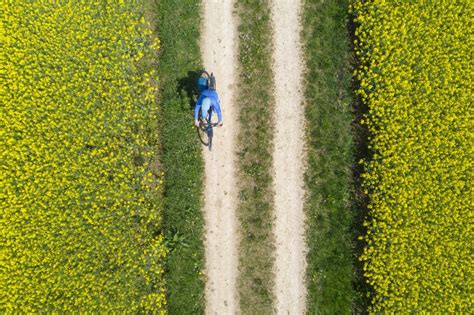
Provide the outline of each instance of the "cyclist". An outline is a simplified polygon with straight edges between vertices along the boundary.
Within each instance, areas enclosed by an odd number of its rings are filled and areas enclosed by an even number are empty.
[[[218,119],[218,126],[221,127],[223,126],[221,109],[220,106],[220,101],[219,97],[217,93],[214,89],[207,88],[202,91],[197,101],[195,106],[194,113],[195,126],[199,128],[199,122],[198,118],[200,109],[201,111],[201,115],[202,119],[206,119],[210,109],[216,112]]]

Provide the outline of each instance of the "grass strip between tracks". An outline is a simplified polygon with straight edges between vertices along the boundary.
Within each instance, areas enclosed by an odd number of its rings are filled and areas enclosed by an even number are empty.
[[[353,98],[351,90],[351,56],[350,34],[347,27],[349,18],[347,0],[333,0],[329,1],[305,0],[303,12],[303,42],[307,68],[305,76],[305,95],[306,103],[308,166],[305,177],[308,196],[306,210],[308,228],[306,232],[309,252],[307,258],[308,313],[313,314],[351,313],[356,296],[353,286],[354,262],[353,237],[353,191],[352,168],[354,157],[354,144],[351,124],[354,118],[352,111]]]
[[[272,93],[271,42],[270,8],[267,1],[250,0],[240,0],[237,4],[240,21],[239,32],[239,45],[238,58],[240,67],[237,103],[240,110],[240,132],[238,144],[239,182],[239,203],[238,214],[242,231],[239,250],[239,270],[238,287],[240,298],[240,309],[243,314],[272,314],[273,292],[273,254],[274,248],[272,232],[273,199],[271,170],[272,166],[272,144],[273,126],[272,119],[274,102]]]
[[[195,130],[192,126],[193,95],[195,91],[197,71],[202,68],[200,57],[199,41],[200,21],[200,0],[154,1],[150,0],[150,6],[157,20],[156,27],[161,43],[161,52],[158,65],[161,92],[160,96],[161,112],[160,130],[162,146],[161,161],[165,170],[164,211],[164,227],[167,246],[171,251],[167,258],[166,273],[168,308],[170,314],[204,314],[204,280],[201,275],[204,259],[203,235],[202,196],[203,176],[204,168],[200,144]]]

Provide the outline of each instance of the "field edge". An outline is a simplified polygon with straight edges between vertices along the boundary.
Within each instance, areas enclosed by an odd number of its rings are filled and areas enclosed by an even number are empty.
[[[170,250],[166,263],[165,278],[166,282],[168,310],[169,314],[204,314],[204,286],[205,280],[202,274],[204,267],[204,255],[203,234],[204,222],[202,212],[202,191],[204,168],[200,142],[192,125],[192,109],[194,105],[198,72],[202,67],[199,48],[200,28],[196,14],[201,12],[200,0],[180,0],[178,5],[174,2],[149,0],[148,5],[157,21],[156,30],[161,42],[161,51],[158,62],[158,70],[160,89],[160,138],[162,146],[161,161],[165,175],[164,198],[164,232],[166,244]],[[188,32],[180,32],[184,28]]]

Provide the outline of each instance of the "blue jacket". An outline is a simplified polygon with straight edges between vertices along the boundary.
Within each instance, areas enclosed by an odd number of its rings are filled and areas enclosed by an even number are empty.
[[[219,122],[222,122],[222,116],[219,97],[216,91],[211,89],[207,89],[202,91],[199,97],[195,106],[194,113],[194,117],[196,121],[198,118],[200,107],[201,109],[203,99],[207,97],[210,98],[211,102],[211,107],[216,113],[218,117]]]

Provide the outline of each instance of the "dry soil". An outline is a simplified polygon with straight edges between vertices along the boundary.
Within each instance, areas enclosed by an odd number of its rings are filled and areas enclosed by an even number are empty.
[[[304,166],[304,112],[302,90],[302,56],[300,44],[300,0],[275,0],[271,2],[274,49],[273,56],[273,65],[275,88],[275,110],[274,165],[275,216],[274,231],[276,246],[275,269],[275,308],[277,314],[303,314],[305,310],[305,259],[306,251],[304,237],[304,180],[303,176]]]
[[[205,236],[206,262],[206,274],[207,280],[205,293],[206,297],[206,314],[235,314],[238,310],[236,284],[238,260],[237,251],[237,245],[238,236],[236,212],[237,200],[235,150],[237,131],[237,112],[234,102],[234,94],[236,73],[236,54],[237,40],[233,0],[203,0],[202,30],[201,37],[201,50],[204,68],[216,76],[217,90],[220,96],[223,115],[224,126],[220,128],[214,128],[213,147],[211,151],[204,147],[205,170],[204,213],[206,228]]]

